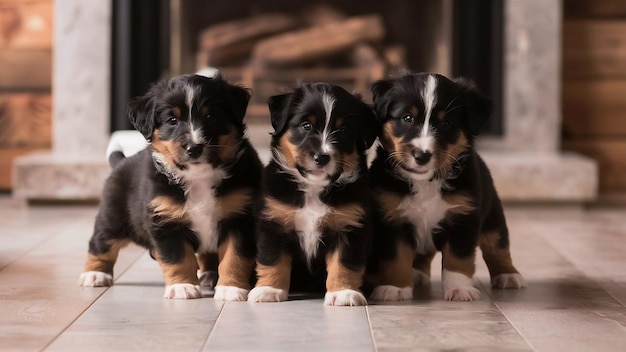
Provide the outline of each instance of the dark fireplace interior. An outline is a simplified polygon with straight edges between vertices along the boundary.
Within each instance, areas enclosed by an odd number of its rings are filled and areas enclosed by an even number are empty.
[[[208,66],[222,70],[228,79],[252,88],[254,92],[248,113],[255,122],[267,121],[265,102],[268,96],[282,92],[298,80],[333,82],[362,93],[365,99],[369,99],[368,85],[402,67],[415,71],[434,71],[450,76],[463,76],[473,79],[493,101],[494,112],[484,134],[500,135],[502,131],[502,111],[503,9],[501,0],[424,0],[350,1],[306,1],[272,0],[265,1],[233,0],[217,4],[201,0],[114,0],[113,53],[112,111],[111,130],[131,129],[126,116],[126,104],[131,97],[143,94],[149,85],[159,79],[181,73],[193,72]]]

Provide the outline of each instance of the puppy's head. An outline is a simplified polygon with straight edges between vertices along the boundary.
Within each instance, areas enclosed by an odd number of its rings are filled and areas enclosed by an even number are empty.
[[[416,180],[426,180],[436,177],[445,177],[453,165],[467,149],[472,147],[474,137],[487,122],[491,109],[490,101],[478,91],[473,83],[464,79],[450,80],[440,75],[427,73],[404,73],[397,78],[375,82],[372,86],[374,108],[378,119],[383,124],[380,138],[383,148],[389,152],[393,163],[405,174]]]
[[[377,136],[378,124],[372,111],[359,97],[351,94],[339,86],[323,83],[301,84],[290,93],[271,97],[268,101],[272,125],[275,130],[272,139],[272,147],[275,160],[283,167],[309,184],[325,185],[335,182],[352,182],[358,177],[363,160],[364,151],[372,145]]]
[[[211,78],[195,75],[182,75],[158,83],[152,86],[145,95],[132,100],[129,105],[129,117],[132,124],[149,141],[156,156],[171,169],[183,169],[193,164],[211,163],[215,166],[224,163],[228,163],[235,155],[244,134],[243,120],[251,93],[246,89],[229,84],[220,77]]]

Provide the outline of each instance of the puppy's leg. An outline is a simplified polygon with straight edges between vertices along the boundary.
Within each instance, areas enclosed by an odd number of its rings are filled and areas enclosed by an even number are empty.
[[[177,299],[190,299],[202,297],[197,276],[198,265],[192,245],[186,241],[180,244],[180,248],[168,248],[166,251],[173,254],[166,256],[160,254],[164,251],[154,251],[152,255],[156,254],[156,259],[160,264],[166,284],[164,298]]]
[[[506,230],[502,232],[494,231],[481,234],[479,243],[482,254],[490,272],[491,284],[494,288],[513,288],[517,289],[525,286],[525,281],[513,265],[509,249],[509,244]]]
[[[120,250],[131,242],[127,239],[113,239],[101,241],[98,236],[93,236],[90,242],[90,247],[87,260],[83,272],[80,276],[79,281],[81,286],[92,287],[111,286],[113,282],[113,268]]]
[[[292,256],[283,251],[279,256],[277,261],[269,265],[265,265],[258,261],[256,268],[258,280],[254,289],[250,291],[248,298],[248,302],[279,302],[287,300],[290,284],[292,261]]]
[[[326,284],[327,291],[325,296],[324,305],[347,306],[356,306],[367,305],[367,301],[363,295],[359,290],[362,284],[363,276],[365,270],[364,266],[357,270],[351,270],[342,263],[340,250],[335,250],[326,256],[327,277]]]
[[[380,264],[380,285],[375,288],[370,297],[372,300],[387,301],[392,301],[409,300],[413,298],[413,279],[412,266],[415,254],[415,250],[407,243],[403,241],[398,241],[396,245],[396,254],[394,258],[390,260],[381,260]]]
[[[431,253],[423,254],[416,254],[413,263],[413,282],[415,286],[421,286],[429,283],[431,275],[431,263],[435,255],[435,251]]]
[[[214,299],[218,300],[233,301],[246,301],[250,287],[249,281],[254,269],[254,259],[246,257],[240,254],[236,246],[236,242],[232,236],[228,236],[218,247],[219,260],[218,273],[218,280],[215,289]]]
[[[451,248],[450,243],[445,243],[442,253],[442,280],[444,292],[444,299],[454,301],[468,301],[480,299],[480,291],[474,287],[473,277],[475,270],[475,247],[471,247],[471,253],[463,257],[457,256]]]
[[[201,287],[212,289],[215,287],[218,275],[217,268],[218,268],[219,258],[217,253],[201,253],[197,255],[198,264],[199,268],[198,273],[198,277]]]

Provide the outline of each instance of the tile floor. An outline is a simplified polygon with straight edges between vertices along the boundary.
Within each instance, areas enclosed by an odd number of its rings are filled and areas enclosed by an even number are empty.
[[[482,292],[482,299],[474,302],[447,302],[442,300],[439,257],[435,258],[432,285],[416,289],[414,301],[389,304],[371,304],[366,307],[324,307],[321,297],[294,297],[288,302],[272,304],[222,303],[208,297],[196,300],[166,300],[162,298],[163,282],[158,265],[139,247],[129,247],[122,251],[115,269],[115,285],[110,288],[82,288],[76,283],[83,264],[96,209],[92,206],[27,206],[5,197],[0,199],[0,351],[350,351],[510,351],[626,351],[626,211],[618,209],[581,211],[576,209],[529,208],[507,207],[514,263],[527,279],[528,287],[522,290],[492,290],[488,284],[488,272],[480,259],[475,282]]]

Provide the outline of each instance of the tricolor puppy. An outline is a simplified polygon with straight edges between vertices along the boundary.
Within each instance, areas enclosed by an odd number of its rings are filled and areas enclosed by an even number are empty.
[[[326,283],[325,305],[366,305],[366,299],[360,291],[371,238],[371,225],[370,200],[365,150],[371,146],[377,136],[377,125],[372,109],[356,97],[336,85],[316,83],[300,85],[290,93],[269,98],[269,108],[274,129],[271,144],[273,157],[264,171],[262,198],[259,214],[257,250],[257,270],[258,282],[247,298],[252,302],[286,301],[292,279]]]
[[[375,82],[372,87],[374,108],[382,127],[377,155],[370,169],[372,190],[376,205],[374,245],[374,263],[380,280],[370,299],[390,301],[412,299],[413,286],[430,279],[430,263],[436,251],[442,251],[442,280],[445,300],[474,300],[480,297],[479,290],[473,286],[476,246],[480,246],[485,261],[489,269],[493,286],[500,288],[519,288],[524,286],[524,280],[512,264],[509,248],[508,232],[502,207],[486,165],[474,149],[474,138],[489,118],[491,106],[487,98],[480,94],[472,83],[462,79],[450,80],[440,75],[425,73],[413,74],[405,72],[397,78]],[[416,269],[414,278],[412,268]]]
[[[245,137],[243,120],[250,95],[249,90],[229,84],[220,77],[210,78],[194,75],[183,75],[156,84],[144,95],[131,102],[129,108],[130,119],[137,130],[141,132],[149,143],[147,148],[128,158],[120,158],[119,152],[110,156],[114,169],[106,183],[89,248],[88,259],[79,282],[84,286],[110,286],[113,280],[113,267],[120,249],[132,241],[147,248],[161,266],[166,284],[164,298],[197,298],[202,296],[198,276],[198,265],[202,276],[211,271],[219,260],[218,275],[214,298],[222,300],[246,300],[254,268],[255,246],[252,208],[259,193],[262,165],[255,151]]]

